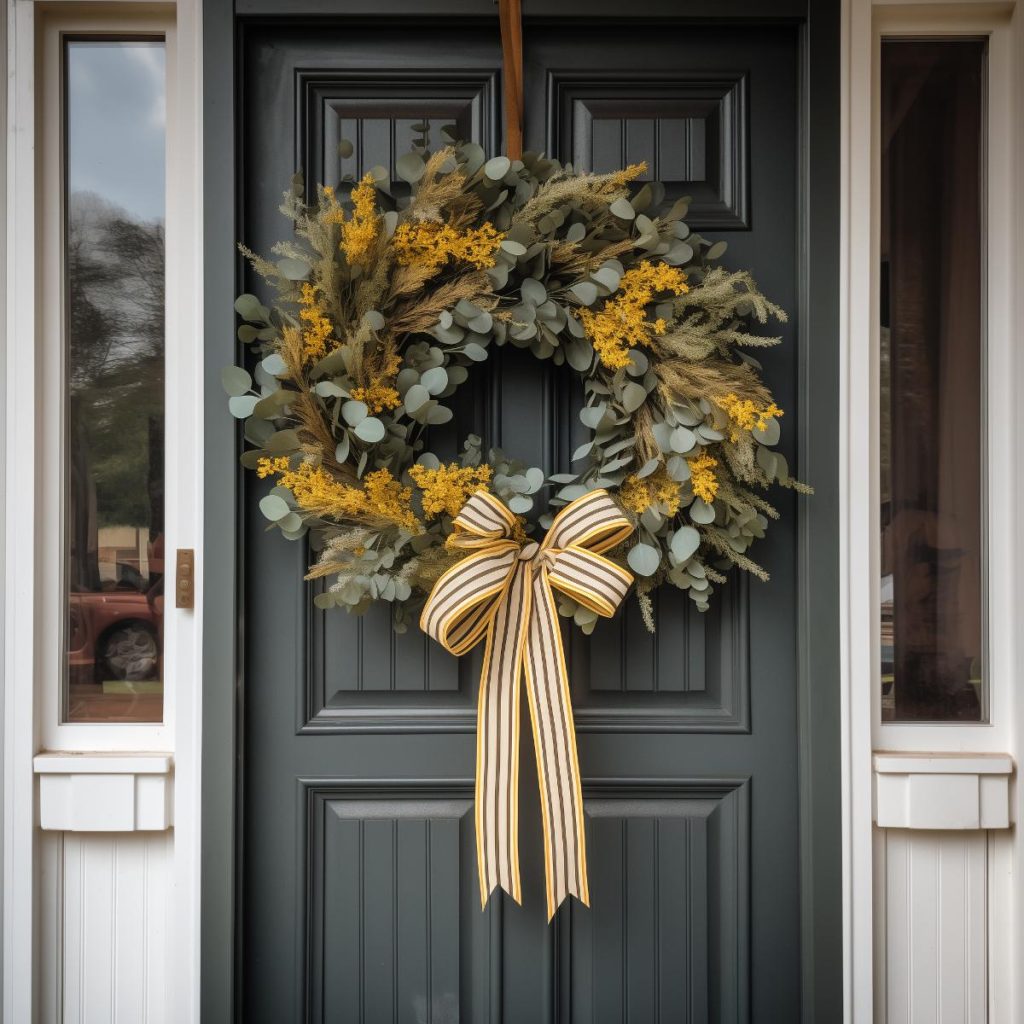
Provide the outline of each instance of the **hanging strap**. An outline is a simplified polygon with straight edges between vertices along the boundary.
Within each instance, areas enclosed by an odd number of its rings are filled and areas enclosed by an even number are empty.
[[[521,158],[523,142],[523,120],[524,114],[521,0],[498,0],[503,59],[503,82],[504,90],[506,155],[513,160]]]

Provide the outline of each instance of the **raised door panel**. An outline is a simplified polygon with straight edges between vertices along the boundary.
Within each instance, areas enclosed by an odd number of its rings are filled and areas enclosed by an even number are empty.
[[[669,200],[691,196],[689,226],[722,230],[747,229],[750,223],[748,166],[747,79],[743,72],[720,71],[686,74],[551,71],[548,84],[551,107],[549,135],[551,149],[576,167],[600,173],[643,162],[649,170],[639,180],[656,180],[664,183]]]
[[[305,788],[308,832],[306,867],[308,878],[306,915],[309,938],[306,1003],[312,1020],[367,1022],[473,1021],[482,1019],[491,998],[490,916],[480,914],[476,876],[471,784],[450,784],[440,787],[330,782],[310,784]]]
[[[440,128],[453,125],[461,138],[477,142],[490,152],[496,150],[498,123],[498,74],[496,69],[471,70],[397,67],[382,69],[297,69],[295,84],[298,107],[298,163],[310,182],[336,186],[345,174],[358,178],[377,165],[388,170],[391,180],[401,187],[394,161],[427,131],[434,146],[441,144]],[[352,144],[351,154],[343,157],[338,148],[343,139]]]
[[[559,963],[562,993],[558,1019],[577,1024],[646,1024],[651,1021],[696,1022],[744,1019],[747,1009],[748,946],[749,830],[748,784],[740,781],[676,783],[663,780],[649,785],[596,784],[586,787],[591,891],[590,909],[573,902],[566,920]]]

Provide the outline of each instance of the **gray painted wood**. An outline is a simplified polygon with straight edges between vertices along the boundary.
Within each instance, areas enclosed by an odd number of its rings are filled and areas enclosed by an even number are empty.
[[[434,686],[433,677],[408,692],[393,684],[393,669],[365,664],[368,656],[397,660],[398,644],[363,637],[362,688],[350,673],[314,686],[308,605],[281,599],[281,591],[300,597],[304,553],[264,537],[253,507],[259,492],[253,487],[245,498],[249,540],[245,590],[244,789],[242,1017],[247,1020],[398,1019],[425,986],[424,959],[458,962],[460,1020],[597,1020],[592,981],[615,973],[626,980],[628,1019],[647,1020],[652,1005],[668,1020],[796,1019],[799,1009],[799,938],[796,827],[796,569],[792,529],[779,528],[761,552],[776,575],[771,589],[751,587],[729,618],[728,637],[742,637],[747,684],[723,698],[721,661],[712,665],[684,611],[662,610],[661,636],[654,647],[629,624],[611,624],[621,670],[610,694],[581,675],[573,678],[583,697],[613,696],[579,740],[590,805],[592,869],[610,895],[592,909],[564,909],[550,930],[544,923],[535,786],[530,752],[522,754],[524,908],[497,901],[481,915],[475,890],[471,815],[459,818],[457,841],[451,802],[471,797],[473,741],[456,715],[471,716],[475,671],[455,670],[456,687]],[[798,28],[753,29],[737,26],[656,32],[630,43],[628,27],[596,27],[570,52],[552,36],[527,35],[529,126],[545,132],[543,70],[632,72],[639,62],[666,77],[678,67],[751,71],[749,190],[753,231],[730,232],[731,260],[754,268],[767,291],[796,310]],[[419,96],[428,98],[442,71],[495,71],[494,32],[450,29],[443,32],[304,31],[297,19],[266,30],[250,26],[242,50],[241,234],[257,248],[267,248],[281,230],[272,210],[297,157],[274,144],[296,119],[293,67],[436,69]],[[504,399],[478,420],[493,439],[552,467],[571,445],[571,411],[553,377],[538,390],[536,366],[513,358],[501,361],[486,386]],[[450,915],[421,930],[427,868],[398,838],[429,832],[454,875],[438,883]],[[797,369],[793,346],[769,359],[769,371],[794,424]],[[351,971],[354,949],[392,952],[386,968],[355,986],[337,983],[338,972]],[[692,693],[729,707],[710,723],[670,704]],[[625,909],[628,924],[617,940],[597,916]],[[369,891],[381,912],[351,931]],[[310,727],[325,706],[334,703],[334,729]],[[652,980],[644,944],[657,950],[658,975]],[[696,686],[661,685],[662,678],[697,680]],[[423,652],[408,649],[409,666],[424,665]],[[680,907],[685,907],[686,928],[671,928]],[[597,837],[609,830],[620,836],[617,846]],[[356,692],[378,704],[346,702]],[[666,717],[675,719],[669,732],[655,731]],[[366,832],[372,855],[367,889]],[[320,626],[324,644],[337,623]],[[331,893],[312,882],[331,878]],[[464,706],[443,704],[457,694]]]

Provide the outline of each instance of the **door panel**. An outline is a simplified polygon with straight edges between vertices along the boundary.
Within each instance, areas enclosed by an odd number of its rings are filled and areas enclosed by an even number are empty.
[[[669,588],[656,595],[657,634],[648,634],[633,601],[589,638],[566,628],[567,648],[588,817],[592,909],[567,904],[547,926],[534,760],[523,729],[520,824],[524,906],[498,895],[480,912],[473,848],[472,787],[478,651],[457,662],[414,630],[395,636],[384,609],[358,619],[316,609],[303,575],[309,552],[265,532],[257,504],[263,484],[246,480],[242,1017],[247,1021],[615,1021],[796,1020],[799,988],[794,502],[777,494],[784,519],[756,551],[774,578],[769,586],[732,576],[703,616]],[[645,158],[674,195],[693,195],[691,225],[730,242],[725,264],[752,268],[766,294],[796,312],[797,29],[738,25],[581,28],[526,31],[527,145],[600,170]],[[245,27],[241,52],[240,236],[256,251],[268,251],[286,225],[276,206],[297,165],[311,185],[395,161],[414,122],[453,123],[494,153],[499,132],[500,62],[496,28],[308,26],[280,21]],[[575,380],[518,350],[496,350],[462,395],[453,424],[434,435],[433,448],[453,457],[470,430],[551,472],[564,471],[583,435]],[[787,438],[795,438],[796,346],[791,322],[783,346],[764,355],[766,372],[786,413]],[[342,136],[356,144],[350,159],[336,156]]]

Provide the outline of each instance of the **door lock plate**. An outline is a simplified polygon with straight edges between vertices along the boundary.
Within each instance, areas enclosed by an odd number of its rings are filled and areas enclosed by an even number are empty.
[[[175,602],[176,608],[183,608],[190,609],[194,608],[195,586],[195,554],[194,549],[177,549],[176,564]]]

